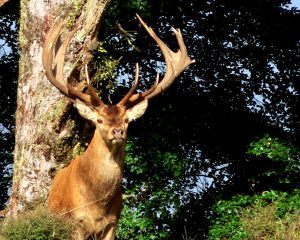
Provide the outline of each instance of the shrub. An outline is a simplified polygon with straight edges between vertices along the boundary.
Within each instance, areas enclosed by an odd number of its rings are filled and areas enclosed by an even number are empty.
[[[128,205],[124,205],[124,209],[122,211],[120,221],[117,228],[117,233],[118,239],[143,240],[154,240],[165,239],[169,233],[161,229],[157,229],[154,222],[152,217],[145,214],[144,204],[138,204],[136,209]]]
[[[263,178],[273,181],[275,181],[277,185],[288,184],[296,183],[298,186],[299,161],[299,154],[300,152],[298,148],[289,143],[267,134],[259,139],[257,139],[250,143],[247,152],[251,157],[251,159],[258,159],[264,162],[267,168],[263,169],[258,178],[252,180],[258,181],[262,181]]]
[[[299,223],[300,217],[300,190],[296,190],[292,193],[269,191],[264,192],[261,194],[252,196],[242,195],[235,196],[229,200],[223,200],[216,203],[213,209],[216,215],[216,216],[212,222],[209,232],[209,240],[259,240],[263,239],[282,240],[296,240],[300,239],[300,227]]]
[[[26,240],[54,240],[71,239],[75,229],[76,223],[70,220],[65,217],[52,214],[47,210],[43,208],[39,208],[35,210],[21,215],[16,219],[9,218],[5,220],[2,224],[0,231],[0,240],[15,240],[19,239]]]
[[[259,240],[263,239],[282,240],[296,240],[300,239],[300,224],[299,226],[300,215],[287,213],[284,219],[279,218],[276,212],[276,207],[273,203],[265,207],[257,206],[248,208],[247,211],[242,214],[241,219],[242,224],[247,235],[246,240]]]

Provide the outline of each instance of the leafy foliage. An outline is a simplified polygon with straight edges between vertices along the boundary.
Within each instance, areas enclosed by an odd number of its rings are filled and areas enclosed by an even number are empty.
[[[232,240],[251,239],[299,239],[299,226],[296,225],[299,220],[300,194],[300,190],[296,190],[291,193],[284,192],[268,191],[253,196],[245,195],[238,195],[233,197],[229,200],[221,200],[216,203],[213,209],[217,216],[213,221],[209,233],[209,239],[213,240],[222,239]]]
[[[168,236],[168,232],[161,229],[157,229],[157,226],[153,224],[158,216],[155,216],[156,211],[153,212],[152,216],[145,212],[147,207],[145,204],[141,203],[135,204],[131,204],[127,202],[122,212],[120,224],[118,226],[118,230],[117,234],[120,239],[126,239],[147,240],[149,239],[154,240],[163,239]]]
[[[12,174],[12,165],[13,157],[12,153],[14,148],[14,115],[16,107],[16,95],[18,72],[18,57],[17,36],[19,9],[19,1],[10,1],[0,8],[0,93],[0,149],[0,209],[3,208],[7,198],[8,190],[10,186]]]
[[[248,149],[248,153],[255,156],[261,161],[271,161],[270,164],[272,167],[268,168],[263,174],[264,176],[276,178],[278,179],[278,183],[290,183],[291,181],[295,182],[300,168],[299,155],[299,150],[295,147],[279,139],[266,134],[261,138],[250,143],[250,145]],[[281,171],[277,172],[280,167]]]
[[[177,210],[180,204],[180,193],[184,187],[180,179],[184,177],[187,160],[178,158],[174,153],[158,151],[152,154],[151,160],[145,161],[146,156],[150,153],[140,151],[137,143],[133,139],[129,139],[126,148],[127,155],[126,162],[125,196],[128,196],[124,208],[118,229],[118,234],[121,239],[163,239],[170,235],[173,225],[169,224],[178,214]]]
[[[100,88],[104,89],[104,85],[106,90],[108,90],[109,95],[113,93],[116,86],[116,74],[115,70],[119,62],[119,60],[113,58],[104,47],[102,42],[100,43],[98,47],[97,53],[95,55],[96,60],[95,64],[95,68],[96,70],[94,75],[92,81],[95,82],[97,87]]]
[[[260,139],[251,143],[250,144],[248,151],[248,153],[252,154],[256,156],[265,156],[274,161],[285,161],[283,160],[291,161],[291,158],[295,157],[298,151],[295,147],[289,146],[285,143],[281,141],[277,138],[274,138],[267,134]]]
[[[146,2],[148,13],[138,10],[145,20],[172,49],[177,49],[177,44],[169,30],[172,25],[181,29],[190,54],[197,62],[186,71],[163,96],[150,102],[147,114],[129,130],[135,141],[127,150],[132,157],[127,157],[124,188],[134,192],[126,194],[142,197],[133,198],[134,204],[126,203],[133,209],[142,202],[145,206],[160,189],[168,195],[152,209],[169,208],[170,199],[176,194],[178,204],[174,206],[174,215],[158,214],[157,220],[153,224],[158,227],[166,225],[172,239],[181,239],[186,225],[190,235],[205,239],[207,227],[207,218],[211,217],[210,208],[217,198],[225,198],[237,193],[250,193],[254,191],[263,191],[270,188],[290,188],[298,185],[296,171],[298,158],[296,153],[299,145],[299,134],[297,128],[298,116],[297,112],[299,87],[297,81],[299,74],[299,31],[294,23],[299,19],[299,10],[285,8],[289,1],[281,1],[273,2],[261,0],[250,1],[193,1],[185,2],[179,0],[171,2],[159,1]],[[125,7],[131,1],[114,1],[117,11],[110,12],[107,21],[117,21],[131,36],[129,45],[127,36],[107,24],[105,43],[117,59],[122,57],[118,69],[119,79],[125,79],[124,86],[131,85],[124,76],[131,77],[136,60],[141,62],[141,90],[151,86],[156,71],[163,71],[162,60],[159,51],[142,29],[137,29],[137,23],[133,19],[134,11]],[[256,156],[248,151],[249,145],[257,136],[261,136],[268,132],[280,144],[295,150],[284,154],[289,154],[290,160],[282,158],[270,159],[265,155]],[[117,88],[116,95],[123,95],[127,88]],[[278,152],[286,151],[278,148]],[[166,154],[172,157],[162,157]],[[173,172],[178,168],[178,174]],[[279,148],[279,144],[272,147]]]

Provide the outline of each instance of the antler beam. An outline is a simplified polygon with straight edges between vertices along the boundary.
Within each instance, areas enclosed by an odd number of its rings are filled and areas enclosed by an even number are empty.
[[[182,72],[191,64],[195,62],[195,60],[191,60],[188,55],[187,51],[182,35],[180,31],[173,28],[172,29],[176,37],[179,46],[179,50],[177,52],[173,52],[156,34],[142,19],[139,15],[136,15],[138,19],[141,24],[158,45],[163,53],[166,65],[166,72],[163,78],[159,83],[155,83],[151,89],[142,93],[138,93],[133,95],[129,98],[127,97],[122,99],[119,103],[119,105],[123,105],[126,107],[134,105],[140,102],[145,99],[149,99],[158,95],[164,92],[174,81],[178,75]]]
[[[65,81],[63,77],[63,69],[65,62],[65,56],[71,40],[78,28],[76,27],[66,36],[62,44],[59,46],[58,51],[55,52],[55,48],[58,44],[58,40],[61,36],[61,32],[67,21],[60,18],[57,18],[49,31],[45,41],[42,59],[45,72],[46,75],[49,80],[55,87],[72,100],[79,99],[87,104],[100,107],[105,105],[99,97],[94,89],[89,82],[88,69],[85,70],[88,83],[87,83],[89,95],[79,91]],[[129,91],[117,105],[127,108],[137,104],[142,101],[156,96],[162,93],[173,83],[177,76],[187,68],[191,64],[196,61],[190,59],[180,30],[172,29],[177,39],[179,49],[177,52],[173,52],[140,17],[139,15],[136,15],[140,23],[159,46],[163,54],[166,65],[166,71],[163,78],[160,82],[157,74],[156,80],[152,87],[144,92],[140,93],[134,93],[138,85],[139,71],[138,63],[136,66],[136,73],[134,83]],[[54,70],[56,67],[56,74]],[[55,66],[53,67],[53,61]]]
[[[76,89],[71,85],[64,80],[63,74],[63,70],[65,62],[65,56],[71,40],[78,28],[76,27],[66,36],[62,44],[58,46],[58,40],[61,36],[62,29],[66,24],[66,20],[62,20],[59,16],[50,29],[46,37],[43,50],[42,59],[45,74],[48,79],[59,91],[72,100],[79,99],[87,104],[92,105],[98,107],[102,105],[103,103],[96,93],[96,91],[88,82],[88,88],[89,94],[82,93]],[[59,47],[57,51],[55,51],[55,47]],[[87,77],[88,79],[88,74],[86,70]],[[52,66],[54,62],[54,67]],[[56,71],[53,70],[56,69]]]

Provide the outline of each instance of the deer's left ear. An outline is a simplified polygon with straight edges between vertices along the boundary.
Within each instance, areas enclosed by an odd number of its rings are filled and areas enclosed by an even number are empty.
[[[148,104],[148,100],[147,99],[133,106],[132,108],[128,109],[126,113],[127,113],[128,121],[130,122],[139,118],[144,114],[147,108]]]

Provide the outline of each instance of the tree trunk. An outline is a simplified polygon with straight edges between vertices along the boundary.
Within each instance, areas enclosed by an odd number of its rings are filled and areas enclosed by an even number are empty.
[[[42,1],[38,0],[21,0],[21,14],[19,40],[20,48],[20,71],[18,86],[16,121],[16,143],[14,155],[14,169],[12,193],[9,204],[10,214],[15,214],[19,212],[46,200],[52,177],[57,169],[64,165],[85,146],[85,139],[79,139],[82,131],[75,136],[76,126],[75,122],[76,116],[67,98],[51,85],[44,75],[41,59],[44,39],[49,28],[57,16],[67,17],[69,29],[76,24],[80,28],[75,36],[66,60],[65,80],[71,75],[73,82],[79,83],[83,80],[81,67],[92,58],[89,50],[95,41],[100,24],[110,0],[75,0],[71,1],[55,0]]]

